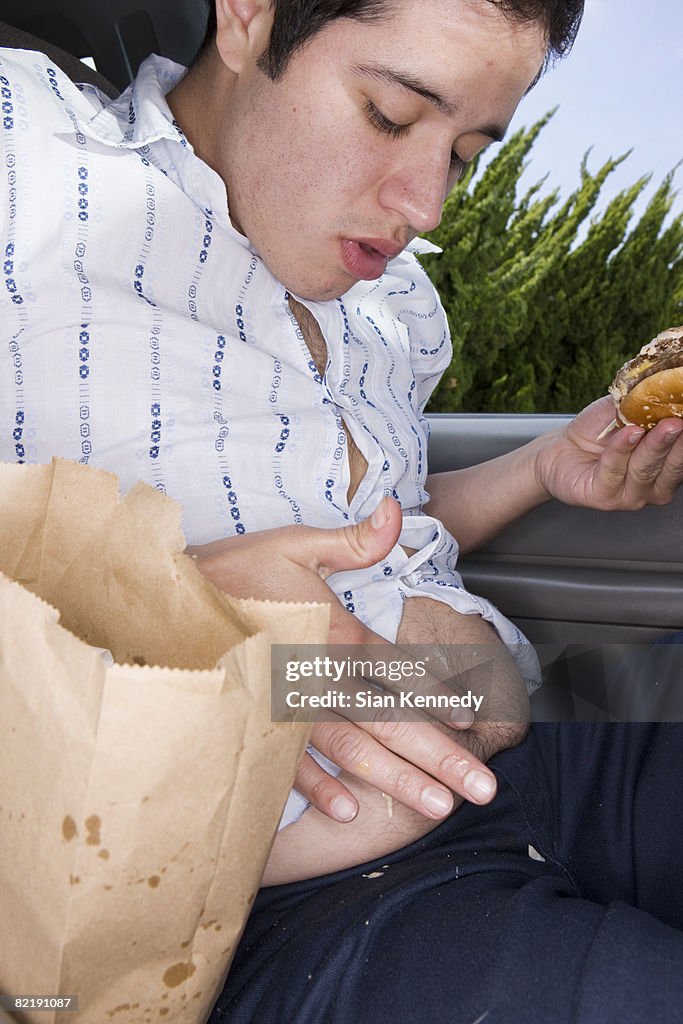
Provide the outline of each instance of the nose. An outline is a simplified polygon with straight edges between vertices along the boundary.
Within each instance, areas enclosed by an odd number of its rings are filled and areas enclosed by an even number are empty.
[[[399,214],[408,226],[418,233],[423,233],[433,230],[440,222],[444,203],[448,189],[448,170],[440,160],[434,159],[417,161],[410,167],[395,168],[382,182],[379,191],[379,202],[383,208]]]

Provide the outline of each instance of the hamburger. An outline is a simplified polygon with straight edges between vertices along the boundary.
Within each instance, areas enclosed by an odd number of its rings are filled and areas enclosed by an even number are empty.
[[[648,430],[652,429],[659,420],[670,417],[683,418],[683,326],[663,331],[620,369],[609,389],[616,406],[616,426],[638,425]]]

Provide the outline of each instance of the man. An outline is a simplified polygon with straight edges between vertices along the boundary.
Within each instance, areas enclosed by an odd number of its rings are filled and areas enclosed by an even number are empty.
[[[629,872],[609,845],[601,813],[585,812],[586,793],[599,805],[614,798],[619,768],[639,758],[662,771],[676,736],[655,740],[646,730],[614,731],[608,739],[597,730],[578,728],[571,740],[539,728],[523,747],[497,759],[502,788],[489,813],[466,804],[428,840],[362,868],[262,893],[214,1017],[215,1021],[443,1021],[642,1020],[646,1012],[674,1021],[680,1005],[681,934],[638,911],[615,905],[608,911],[588,900],[627,900],[680,927],[681,900],[657,897],[650,857],[671,871],[677,854],[675,836],[653,852],[642,839],[648,812],[661,814],[661,799],[643,779],[621,825],[637,833]],[[456,166],[505,129],[514,107],[540,70],[547,42],[547,22],[508,20],[485,3],[393,4],[375,20],[331,19],[283,57],[269,41],[282,40],[288,5],[279,5],[277,28],[266,5],[218,3],[216,46],[169,99],[180,123],[196,125],[192,142],[225,180],[234,218],[277,274],[301,299],[332,299],[360,277],[384,270],[383,243],[404,244],[412,234],[435,227]],[[491,466],[429,480],[429,511],[445,520],[464,547],[474,547],[513,518],[551,495],[608,509],[669,500],[682,475],[681,425],[670,422],[645,438],[639,430],[620,431],[603,446],[594,442],[612,414],[605,401],[582,415],[567,433],[549,437]],[[370,764],[383,755],[370,735],[357,732],[345,765]],[[352,727],[317,729],[316,745],[344,765],[344,744],[328,737],[350,736]],[[399,731],[386,745],[410,760],[419,744],[414,732],[403,749]],[[593,758],[604,767],[601,787],[590,781]],[[208,109],[212,132],[202,133],[196,111]],[[565,814],[546,832],[552,800]],[[578,758],[556,775],[547,760],[570,758]],[[306,340],[315,356],[315,325]],[[220,555],[209,571],[220,580]],[[576,789],[559,781],[575,775]],[[327,780],[327,793],[344,795]],[[633,890],[639,873],[643,892]]]
[[[466,160],[503,133],[517,103],[539,73],[548,54],[567,48],[580,16],[581,4],[515,5],[504,16],[495,4],[436,5],[433,19],[425,18],[423,6],[399,4],[402,18],[388,18],[386,4],[354,4],[274,5],[276,17],[271,40],[272,12],[267,4],[217,5],[218,29],[211,21],[206,49],[194,69],[169,96],[169,102],[196,149],[226,182],[232,222],[240,226],[276,275],[299,297],[317,300],[334,298],[351,287],[358,276],[378,274],[387,264],[378,248],[362,268],[363,237],[400,249],[414,234],[437,226],[443,201]],[[682,425],[671,420],[645,438],[637,428],[615,434],[604,446],[594,441],[613,414],[607,399],[585,412],[566,432],[537,442],[493,464],[428,479],[428,512],[444,522],[465,552],[476,547],[527,510],[552,496],[568,502],[602,508],[631,508],[668,501],[681,480]],[[376,785],[424,813],[415,789],[425,778],[389,756],[367,733],[342,725],[316,728],[316,745],[336,763],[377,765]],[[297,783],[317,807],[340,820],[352,817],[358,807],[354,797],[307,758]],[[413,732],[393,740],[393,752],[409,758],[419,747]],[[314,352],[321,343],[306,309],[297,303],[297,316],[311,327],[306,340]],[[214,547],[204,567],[220,583],[220,557]],[[446,741],[434,733],[432,741],[447,759]],[[446,37],[451,18],[454,40]]]
[[[219,496],[201,488],[192,441],[198,418],[190,402],[164,419],[159,366],[179,386],[203,364],[209,394],[222,392],[225,317],[216,281],[204,288],[221,233],[238,232],[254,259],[241,284],[247,292],[261,264],[289,290],[289,308],[317,371],[328,341],[313,311],[347,291],[359,279],[377,277],[412,236],[435,225],[460,164],[503,133],[515,107],[544,64],[548,44],[561,50],[579,14],[563,5],[512,5],[509,13],[484,0],[354,5],[351,18],[280,3],[277,23],[268,3],[218,0],[215,39],[190,75],[178,84],[164,69],[175,123],[150,113],[149,78],[138,79],[122,133],[120,109],[100,111],[94,96],[66,96],[66,84],[40,65],[42,88],[63,103],[60,134],[79,156],[77,178],[61,173],[56,203],[31,208],[25,187],[7,221],[5,255],[22,272],[5,271],[14,316],[8,335],[23,372],[7,403],[30,458],[73,451],[74,435],[99,448],[94,461],[187,493],[195,545],[207,540]],[[583,790],[549,794],[554,783],[574,778],[571,769],[558,776],[544,766],[548,749],[566,750],[566,739],[533,738],[524,747],[499,759],[497,771],[505,786],[489,812],[468,804],[419,846],[389,856],[385,882],[371,893],[356,871],[264,895],[254,916],[222,1004],[231,1020],[396,1020],[482,1017],[490,998],[503,1019],[541,1019],[546,1003],[539,997],[523,1018],[534,968],[562,921],[561,897],[571,897],[572,950],[565,954],[559,1005],[566,1016],[575,997],[591,938],[602,923],[602,908],[580,898],[576,881],[557,882],[567,864],[568,811],[556,852],[547,845],[548,814]],[[594,441],[611,415],[605,402],[583,413],[571,427],[489,467],[429,480],[429,506],[467,549],[549,496],[600,507],[628,508],[670,499],[683,474],[679,424],[665,423],[646,436],[627,428],[600,445]],[[316,728],[315,745],[348,773],[337,781],[307,759],[296,784],[317,808],[361,831],[377,793],[396,797],[433,826],[453,809],[452,790],[484,806],[493,795],[492,774],[456,741],[433,726],[390,729],[341,723]],[[351,530],[337,537],[342,552],[303,526],[291,533],[238,536],[198,553],[203,569],[229,590],[310,599],[321,593],[318,573],[344,567],[344,546],[359,536]],[[675,950],[677,932],[639,913],[636,924],[620,915],[599,952],[637,948],[638,992],[655,991],[657,957]],[[50,232],[62,250],[65,297],[77,313],[41,322],[40,303],[28,301],[50,275],[39,274]],[[70,419],[48,395],[49,440],[32,387],[74,364],[84,368],[71,388],[79,414]],[[226,499],[236,533],[244,532],[244,506],[236,500],[225,431],[240,432],[216,399],[212,413]],[[28,181],[44,169],[24,159],[10,132],[23,129],[28,81],[5,77],[19,117],[6,132],[6,152]],[[397,509],[385,498],[377,521],[359,533],[382,558],[398,537]],[[308,31],[292,51],[261,57],[296,14]],[[164,347],[162,341],[182,329],[166,312],[178,306],[179,279],[185,273],[186,346]],[[115,194],[130,220],[99,235],[97,216],[112,219],[112,210],[96,205],[105,194]],[[348,440],[348,499],[360,492],[366,466]],[[147,433],[121,439],[123,457],[113,451],[127,423],[143,419],[137,400],[145,381]],[[132,155],[147,198],[144,231],[131,198]],[[127,345],[141,318],[145,311],[147,371],[140,368],[140,346]],[[338,607],[334,636],[368,636]],[[41,333],[63,338],[65,357],[27,343]],[[232,310],[246,346],[255,334],[239,298]],[[484,732],[478,736],[485,756],[513,740]],[[348,943],[362,952],[341,979],[333,958],[349,958]],[[104,383],[119,388],[105,413],[94,399]],[[179,265],[149,258],[161,237]],[[603,762],[615,765],[614,741],[601,740]],[[581,821],[575,835],[597,835],[599,823]],[[510,949],[519,918],[526,920],[518,951]],[[300,820],[326,832],[314,808]],[[438,914],[439,885],[449,892],[444,917]],[[422,834],[413,814],[403,839]],[[430,617],[417,605],[417,626],[429,629]],[[491,990],[492,980],[510,988],[503,1000]],[[456,634],[481,620],[467,613]],[[649,762],[666,763],[660,741]],[[363,944],[380,969],[367,971]],[[278,307],[284,337],[288,313],[281,302]],[[655,747],[650,736],[640,738],[643,752]],[[213,327],[214,348],[199,328]],[[347,568],[365,563],[354,550]],[[159,211],[183,211],[172,223]],[[529,947],[529,935],[538,935],[541,951]],[[467,788],[473,772],[480,796]],[[66,149],[49,153],[66,164]],[[187,458],[170,459],[184,444]],[[451,949],[467,933],[467,948]]]

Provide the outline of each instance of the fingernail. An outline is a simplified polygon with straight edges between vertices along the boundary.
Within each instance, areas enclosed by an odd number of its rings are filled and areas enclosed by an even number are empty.
[[[465,775],[464,786],[468,795],[476,801],[487,801],[494,795],[496,788],[495,780],[489,775],[479,770],[472,770]]]
[[[331,803],[331,809],[336,819],[343,822],[348,822],[354,819],[357,813],[357,806],[350,798],[342,796],[336,796]]]
[[[370,521],[373,528],[378,529],[387,523],[389,519],[389,509],[387,500],[384,497],[370,518]]]
[[[645,430],[639,430],[635,431],[628,435],[627,439],[627,443],[634,446],[639,442],[646,432]]]
[[[451,712],[450,719],[453,723],[463,727],[468,727],[472,725],[474,721],[474,715],[470,709],[459,707],[461,708],[456,708]]]
[[[422,790],[420,798],[423,805],[429,812],[440,817],[447,815],[452,810],[453,804],[453,799],[451,793],[433,786],[429,786]]]
[[[675,429],[670,431],[665,435],[664,439],[664,443],[668,446],[672,446],[677,439],[683,434],[683,429],[677,430]]]

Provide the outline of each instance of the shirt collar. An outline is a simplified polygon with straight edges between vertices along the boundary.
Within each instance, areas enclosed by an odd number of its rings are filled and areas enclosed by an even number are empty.
[[[77,133],[114,149],[137,150],[143,155],[149,155],[149,148],[155,143],[169,142],[180,147],[164,170],[195,203],[199,207],[233,235],[243,247],[253,252],[250,242],[234,228],[230,220],[225,184],[216,172],[195,155],[193,147],[176,121],[165,97],[185,74],[187,69],[169,59],[151,55],[141,64],[134,82],[116,99],[106,103],[92,117],[86,118],[81,105],[77,119],[72,112],[69,116],[70,130],[62,134]]]
[[[137,149],[163,139],[179,142],[184,146],[192,148],[174,118],[165,97],[187,71],[184,67],[168,59],[153,55],[143,62],[133,83],[115,100],[109,103],[88,121],[79,123],[79,129],[87,136],[106,145],[129,149]]]
[[[427,239],[422,237],[415,237],[406,248],[407,251],[417,255],[435,254],[439,254],[443,252],[442,248],[436,245]]]

